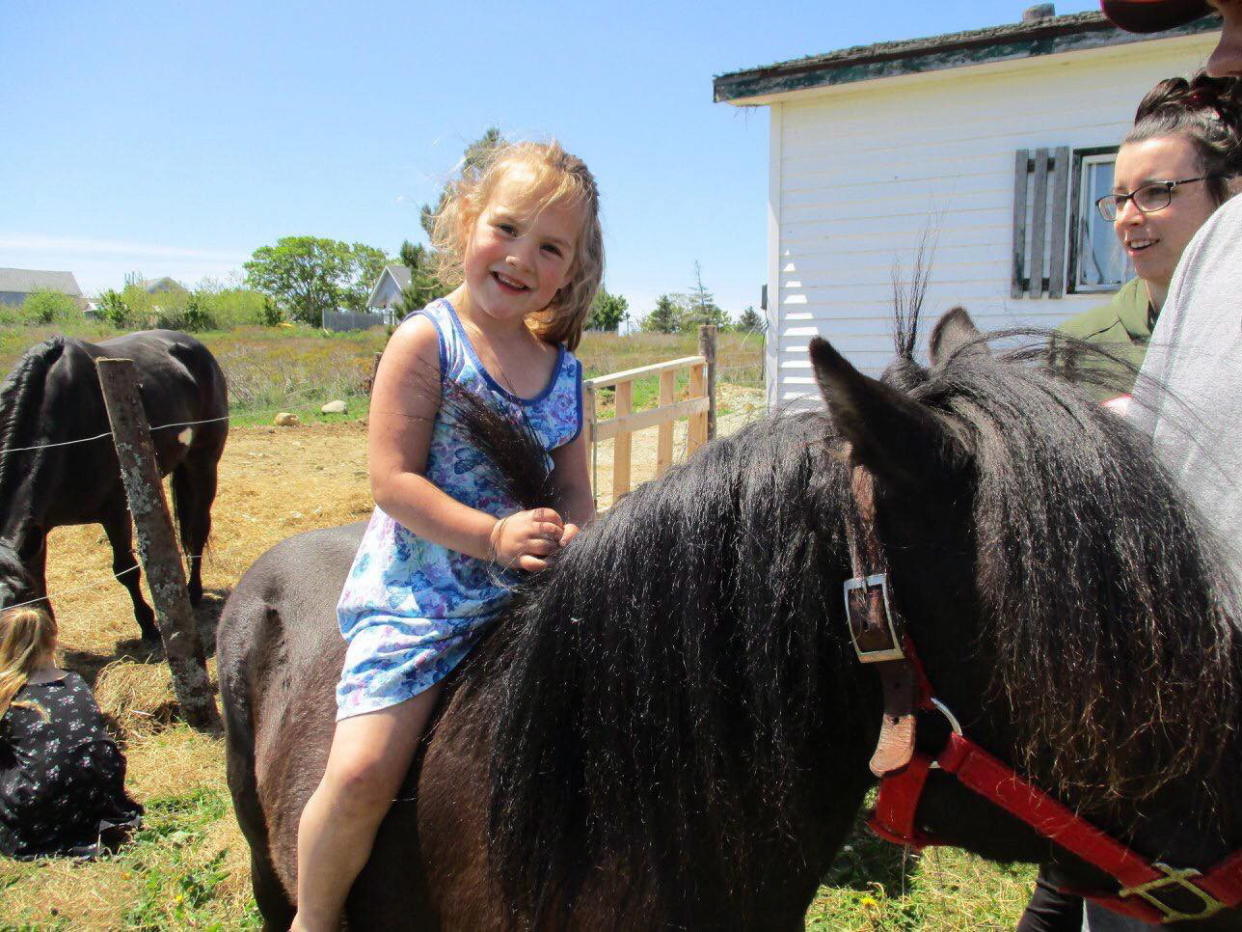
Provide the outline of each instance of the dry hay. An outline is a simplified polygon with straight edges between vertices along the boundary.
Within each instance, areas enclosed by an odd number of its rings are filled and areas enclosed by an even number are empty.
[[[128,762],[127,789],[140,801],[184,794],[200,789],[221,789],[225,787],[223,739],[201,734],[182,724],[178,723],[158,733],[138,736],[132,739],[126,749]]]
[[[166,664],[157,662],[139,663],[127,657],[109,664],[100,671],[95,682],[95,696],[102,713],[119,730],[121,737],[128,738],[157,731],[171,722],[178,707],[172,688],[170,671]]]

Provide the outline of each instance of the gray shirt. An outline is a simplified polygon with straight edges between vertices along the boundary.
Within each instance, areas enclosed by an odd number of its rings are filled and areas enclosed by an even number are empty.
[[[1201,513],[1216,539],[1242,593],[1242,454],[1242,324],[1242,199],[1241,195],[1219,208],[1190,241],[1175,271],[1166,302],[1157,320],[1128,412],[1133,424],[1151,435],[1158,455]],[[1120,916],[1092,903],[1087,904],[1084,928],[1094,932],[1123,932],[1161,927]]]
[[[1226,203],[1201,227],[1184,252],[1172,280],[1168,298],[1155,327],[1129,412],[1135,425],[1151,434],[1158,454],[1214,532],[1242,593],[1242,450],[1242,296],[1242,199],[1242,195]]]

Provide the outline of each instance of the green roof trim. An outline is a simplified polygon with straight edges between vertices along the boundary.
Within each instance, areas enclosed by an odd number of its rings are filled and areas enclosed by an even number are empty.
[[[713,82],[714,101],[744,104],[750,99],[809,89],[835,86],[888,77],[924,73],[982,64],[1035,57],[1214,31],[1221,28],[1219,16],[1208,16],[1181,27],[1156,34],[1138,35],[1119,30],[1099,13],[1077,13],[1034,21],[918,39],[862,46],[717,76]]]

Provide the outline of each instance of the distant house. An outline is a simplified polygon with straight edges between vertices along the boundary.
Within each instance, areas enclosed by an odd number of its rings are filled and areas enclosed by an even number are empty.
[[[1208,58],[1220,27],[1213,17],[1151,37],[1120,32],[1095,12],[1055,17],[1048,4],[1029,10],[1025,22],[967,32],[860,47],[723,75],[714,79],[714,100],[738,106],[767,106],[770,111],[767,305],[768,323],[767,393],[770,405],[797,400],[814,392],[806,344],[817,333],[827,337],[857,365],[875,374],[891,357],[892,279],[895,260],[908,272],[925,233],[934,253],[925,310],[930,317],[960,302],[988,330],[1024,324],[1049,327],[1105,299],[1130,273],[1109,225],[1098,216],[1092,202],[1111,190],[1113,157],[1143,94],[1160,78],[1192,72]]]
[[[388,317],[391,309],[399,300],[404,289],[409,285],[411,278],[410,270],[403,264],[396,263],[385,266],[377,280],[367,301],[368,308],[375,312],[384,312]]]
[[[81,306],[85,306],[82,293],[72,272],[6,268],[0,268],[0,304],[12,307],[21,306],[30,294],[37,291],[50,291],[59,292],[72,298]]]
[[[164,292],[186,292],[187,290],[184,285],[168,276],[165,276],[160,278],[143,280],[138,285],[149,294],[156,294]]]

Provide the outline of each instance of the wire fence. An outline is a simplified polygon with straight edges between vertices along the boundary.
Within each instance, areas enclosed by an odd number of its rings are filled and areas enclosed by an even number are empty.
[[[115,436],[111,430],[93,436],[64,441],[21,447],[0,448],[0,458],[16,453],[26,452],[77,445],[96,441]],[[232,420],[232,416],[224,416],[215,418],[158,425],[149,428],[151,433],[168,429],[189,427]]]

